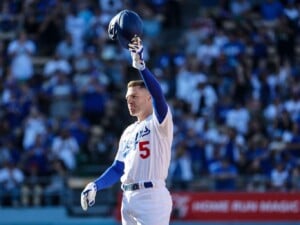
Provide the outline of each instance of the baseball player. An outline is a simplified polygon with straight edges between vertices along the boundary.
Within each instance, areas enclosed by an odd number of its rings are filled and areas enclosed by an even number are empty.
[[[132,59],[132,66],[138,70],[142,79],[128,82],[127,88],[126,99],[130,115],[136,117],[137,121],[127,127],[120,138],[118,150],[113,164],[98,178],[86,186],[82,192],[81,197],[81,205],[84,211],[94,205],[97,192],[112,185],[121,180],[121,188],[123,192],[121,211],[122,225],[165,225],[169,224],[172,207],[172,201],[171,196],[165,184],[170,163],[171,145],[173,137],[173,126],[172,115],[157,79],[147,68],[143,59],[143,46],[139,37],[135,36],[129,44],[129,49]]]

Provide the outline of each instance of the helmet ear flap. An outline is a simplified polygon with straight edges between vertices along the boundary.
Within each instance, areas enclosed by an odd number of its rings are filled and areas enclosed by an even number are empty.
[[[116,40],[118,31],[118,26],[119,26],[118,24],[119,14],[118,14],[114,16],[110,22],[108,28],[108,35],[111,40]]]

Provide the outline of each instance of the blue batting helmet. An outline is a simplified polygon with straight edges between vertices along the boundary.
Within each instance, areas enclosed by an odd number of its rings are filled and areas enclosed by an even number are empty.
[[[143,23],[139,15],[136,13],[130,10],[122,10],[112,18],[109,24],[108,30],[108,34],[110,39],[115,40],[117,39],[122,47],[127,48],[131,40],[134,36],[135,35],[141,36],[143,32]]]

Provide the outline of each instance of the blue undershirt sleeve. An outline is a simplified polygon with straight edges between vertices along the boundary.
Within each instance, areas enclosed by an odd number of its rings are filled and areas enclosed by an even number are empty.
[[[167,103],[164,95],[159,83],[153,74],[146,68],[142,71],[139,71],[144,82],[146,86],[152,97],[153,101],[154,113],[155,111],[156,116],[158,119],[159,123],[162,123],[167,113],[168,109]]]
[[[118,182],[123,174],[124,174],[124,163],[120,161],[116,160],[115,160],[113,164],[98,178],[94,181],[97,187],[97,191],[107,188]]]

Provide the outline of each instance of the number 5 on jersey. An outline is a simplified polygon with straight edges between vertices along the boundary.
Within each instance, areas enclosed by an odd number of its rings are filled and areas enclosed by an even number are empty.
[[[143,159],[145,159],[149,157],[150,155],[150,149],[148,148],[149,142],[150,141],[143,141],[139,142],[139,147],[140,157]]]

